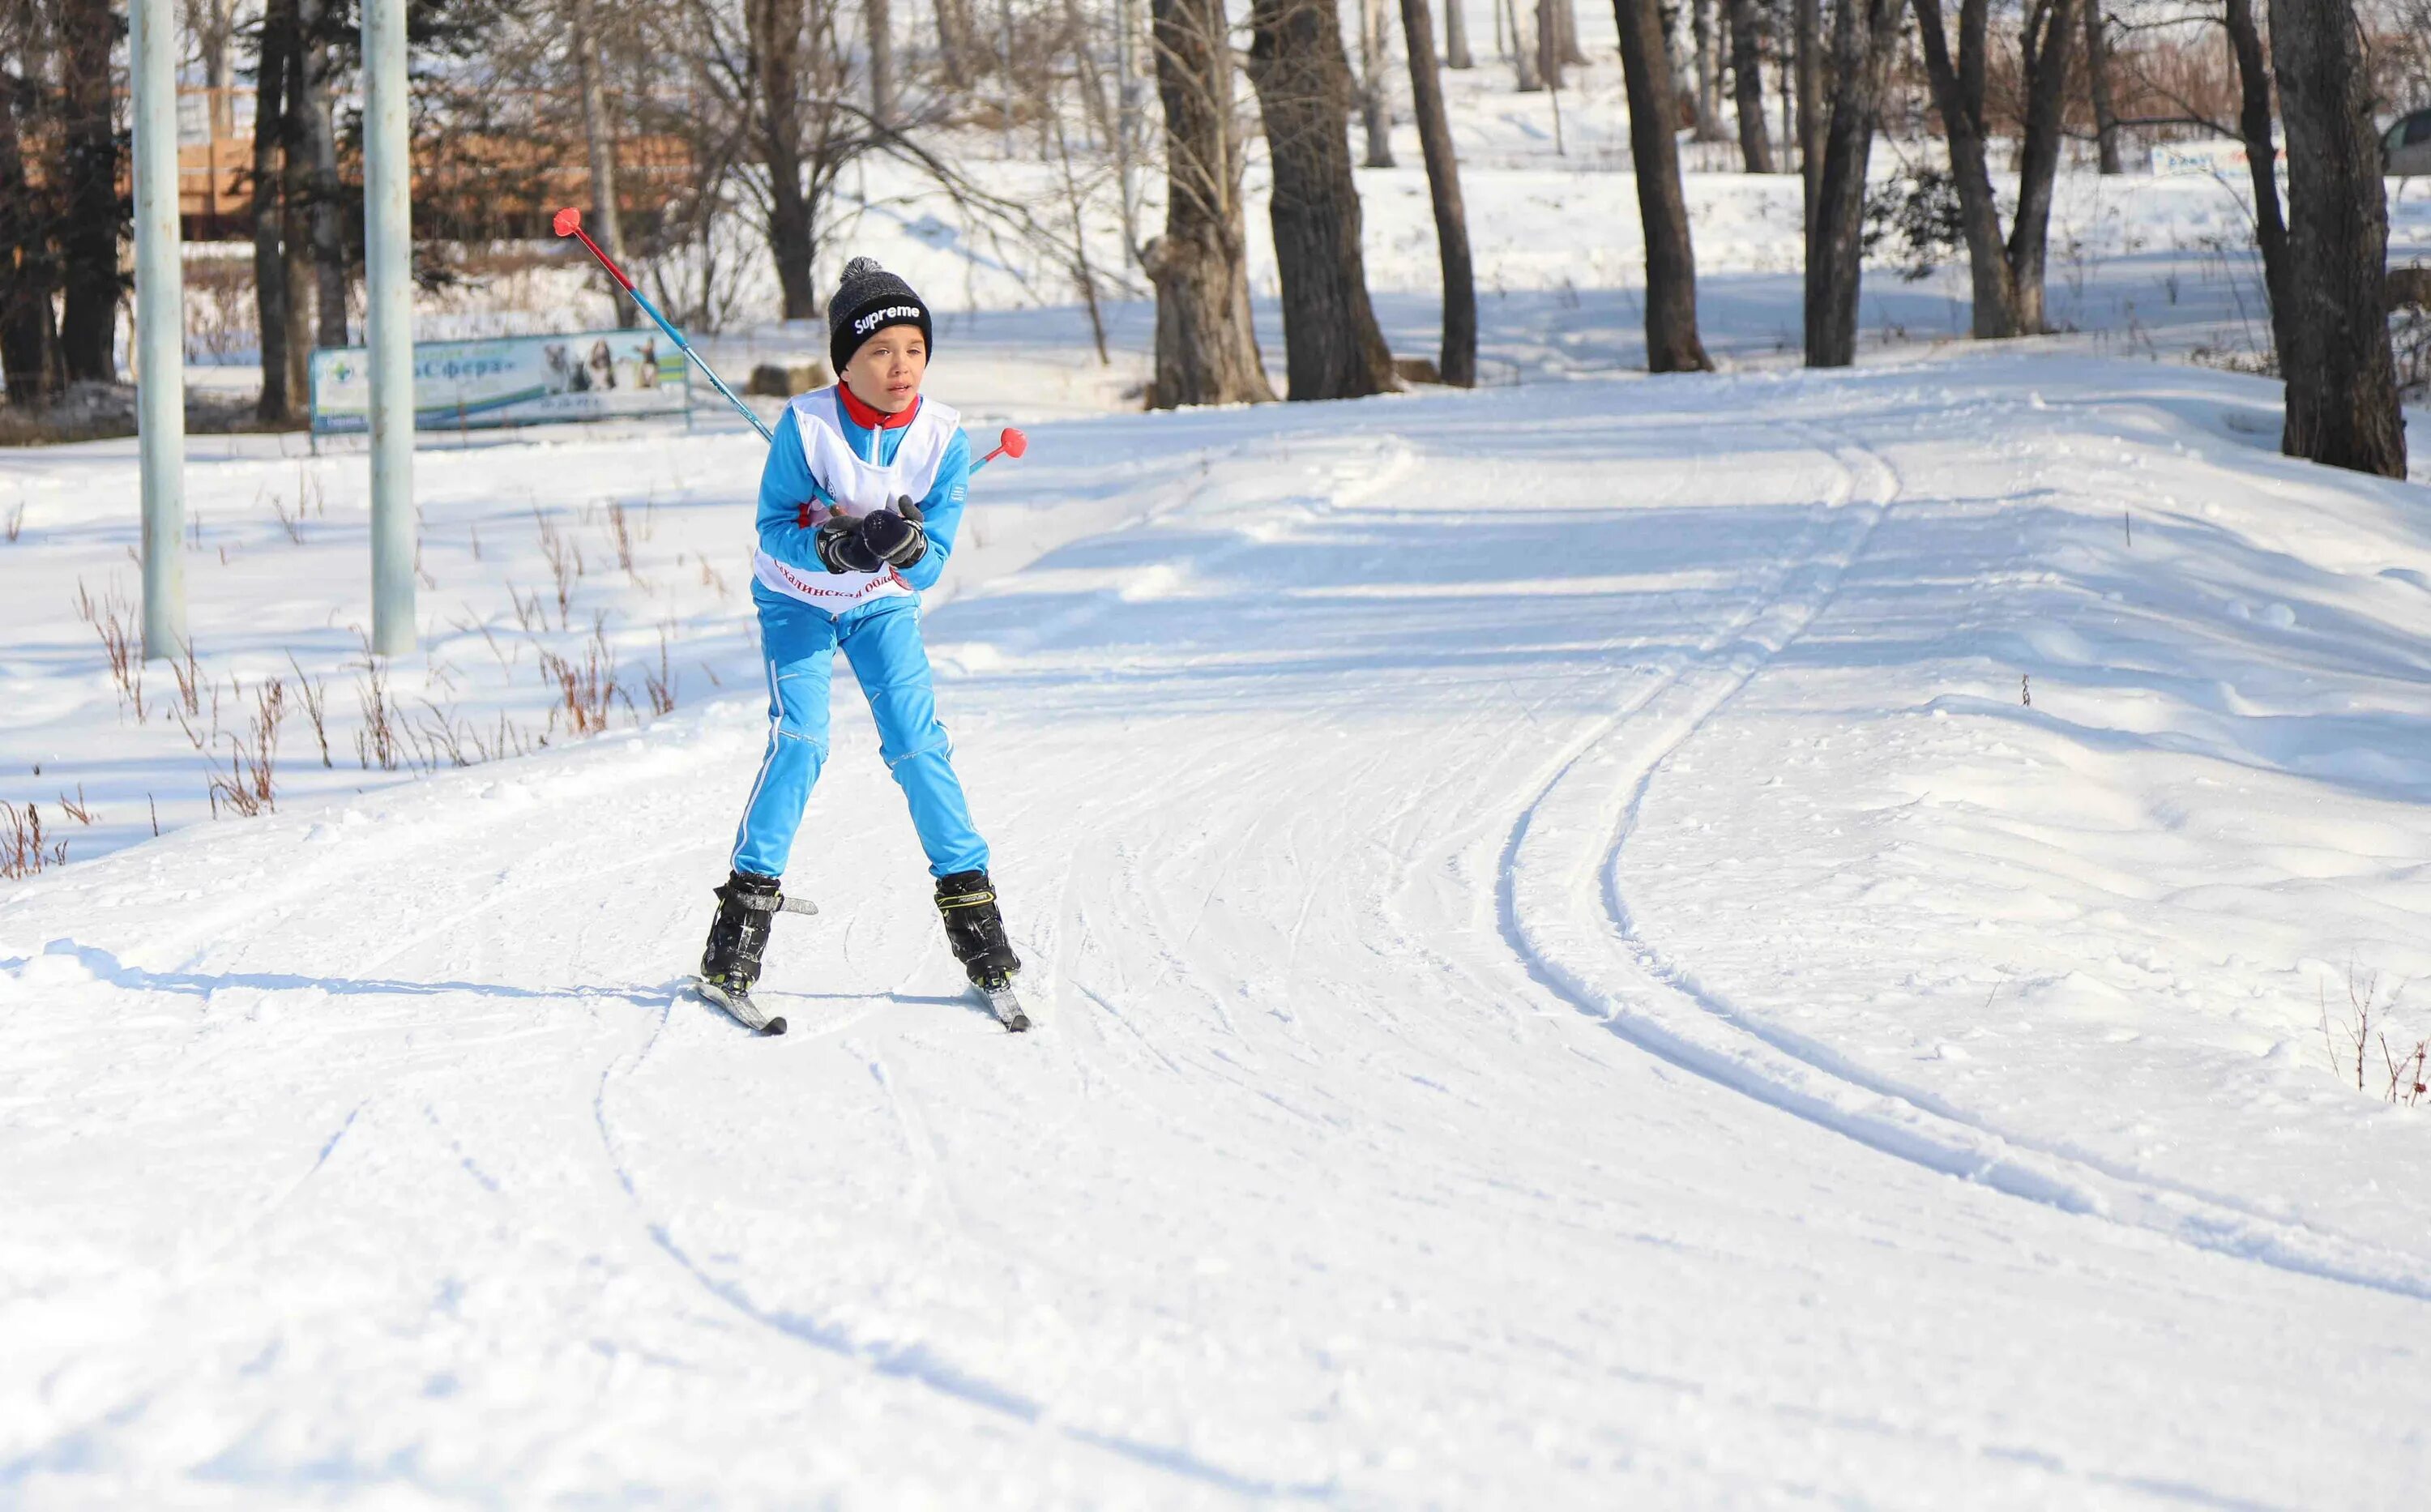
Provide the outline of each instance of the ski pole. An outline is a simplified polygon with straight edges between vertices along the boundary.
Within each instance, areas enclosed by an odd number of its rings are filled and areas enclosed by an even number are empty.
[[[752,425],[764,440],[773,443],[773,434],[768,426],[723,381],[681,334],[640,291],[632,278],[615,264],[582,227],[579,210],[570,207],[559,210],[552,223],[557,236],[576,236],[617,283],[691,361],[725,398]]]

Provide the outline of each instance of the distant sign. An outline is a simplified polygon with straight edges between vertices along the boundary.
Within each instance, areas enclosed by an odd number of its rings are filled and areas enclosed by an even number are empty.
[[[414,344],[416,428],[454,429],[684,413],[690,405],[688,366],[682,353],[656,331],[618,330]],[[310,364],[310,417],[316,434],[367,431],[371,390],[366,347],[316,350]]]
[[[2243,174],[2248,170],[2249,158],[2245,145],[2241,141],[2212,140],[2155,145],[2151,151],[2151,170],[2155,176]]]

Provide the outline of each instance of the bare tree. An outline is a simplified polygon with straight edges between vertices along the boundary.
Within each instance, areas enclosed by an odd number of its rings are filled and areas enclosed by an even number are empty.
[[[1361,244],[1361,210],[1343,127],[1349,108],[1349,73],[1334,0],[1252,0],[1249,74],[1258,96],[1273,166],[1270,215],[1283,292],[1288,395],[1294,401],[1361,396],[1398,388],[1388,350],[1370,307]]]
[[[194,39],[209,92],[209,119],[214,134],[233,135],[234,125],[230,86],[230,59],[236,27],[232,0],[198,0],[187,8],[188,23]]]
[[[782,315],[786,320],[812,319],[820,309],[812,269],[815,248],[812,193],[804,187],[805,149],[804,74],[826,75],[820,43],[830,33],[824,26],[814,35],[807,0],[744,0],[746,42],[755,93],[746,97],[765,174],[764,217],[770,252],[779,275]],[[823,127],[832,115],[817,108],[818,91],[833,79],[813,76],[811,117]]]
[[[2017,328],[2023,334],[2047,330],[2045,302],[2048,229],[2062,136],[2071,49],[2079,29],[2078,0],[2031,0],[2020,42],[2021,72],[2027,96],[2027,111],[2020,155],[2020,197],[2006,249],[2011,273]]]
[[[2395,478],[2406,477],[2406,446],[2386,312],[2388,215],[2378,138],[2357,18],[2352,0],[2270,0],[2273,59],[2289,156],[2289,341],[2280,353],[2287,384],[2284,453],[2329,464]]]
[[[37,183],[48,177],[33,162],[49,130],[40,80],[42,65],[54,43],[49,11],[31,0],[0,0],[0,366],[11,407],[35,408],[47,404],[63,379],[52,296],[59,277],[56,244],[56,185]]]
[[[1390,29],[1384,0],[1358,0],[1360,14],[1361,60],[1359,102],[1366,141],[1365,167],[1375,169],[1395,167],[1391,143],[1391,116],[1388,88]]]
[[[1672,92],[1673,69],[1660,7],[1655,0],[1614,0],[1629,106],[1632,150],[1644,236],[1647,275],[1645,326],[1650,372],[1709,371],[1712,365],[1702,344],[1697,320],[1694,256],[1673,128],[1677,108]]]
[[[1958,51],[1953,64],[1939,0],[1913,0],[1928,72],[1944,126],[1973,280],[1973,334],[1980,339],[1998,339],[2044,331],[2044,278],[2049,215],[2058,160],[2070,43],[2077,25],[2075,0],[2038,0],[2029,8],[2020,42],[2028,106],[2020,160],[2020,188],[2015,221],[2004,244],[1987,163],[1985,95],[1988,60],[1988,0],[1960,0]]]
[[[594,210],[586,225],[607,254],[621,266],[627,261],[622,227],[623,218],[617,177],[616,131],[605,99],[604,70],[595,0],[567,0],[568,41],[576,61]],[[636,325],[640,314],[630,300],[617,296],[612,287],[609,292],[618,327],[629,328]]]
[[[1520,92],[1536,92],[1545,89],[1542,72],[1542,47],[1533,5],[1520,0],[1499,0],[1509,23],[1517,90]]]
[[[1554,52],[1563,64],[1573,67],[1585,66],[1588,60],[1581,48],[1574,0],[1539,0],[1540,6],[1551,12]]]
[[[2102,0],[2085,0],[2087,86],[2096,126],[2100,173],[2104,176],[2121,176],[2124,171],[2121,145],[2121,128],[2118,117],[2110,59],[2108,24]]]
[[[333,32],[340,29],[331,0],[299,0],[300,91],[290,102],[303,146],[310,224],[310,241],[316,290],[316,345],[327,347],[346,346],[349,268],[343,234],[344,191],[338,172],[331,94]]]
[[[2271,309],[2274,347],[2284,355],[2291,344],[2288,328],[2295,309],[2288,290],[2290,272],[2288,230],[2278,192],[2272,87],[2269,64],[2252,0],[2225,0],[2223,17],[2239,86],[2238,131],[2246,148],[2255,203],[2255,240],[2263,263],[2266,296]]]
[[[890,126],[896,117],[896,83],[890,0],[864,0],[863,13],[869,61],[870,118],[880,128]]]
[[[1156,74],[1165,124],[1167,199],[1165,233],[1143,248],[1142,260],[1157,290],[1156,350],[1151,402],[1160,407],[1273,400],[1252,328],[1247,275],[1242,143],[1233,101],[1233,64],[1223,0],[1151,0],[1151,21]]]
[[[1718,142],[1726,140],[1720,121],[1719,59],[1716,0],[1692,0],[1691,22],[1694,49],[1694,136],[1698,142]]]
[[[1447,0],[1445,10],[1445,42],[1444,63],[1450,69],[1467,71],[1474,68],[1474,60],[1466,28],[1466,5],[1459,0]]]
[[[1757,0],[1730,0],[1731,57],[1735,102],[1744,167],[1748,173],[1769,175],[1775,171],[1767,123],[1760,55],[1765,21]]]
[[[1458,169],[1433,45],[1433,26],[1427,0],[1400,0],[1416,114],[1437,233],[1443,289],[1443,321],[1438,373],[1447,384],[1472,388],[1476,382],[1477,316],[1474,279]],[[1447,0],[1455,13],[1462,0]]]
[[[256,415],[265,423],[278,425],[293,421],[301,394],[289,383],[290,302],[284,243],[286,176],[282,165],[285,126],[285,95],[295,35],[295,0],[267,0],[256,35],[256,91],[251,189],[256,306],[262,379]]]
[[[1794,64],[1796,105],[1796,130],[1803,185],[1804,221],[1808,236],[1812,237],[1824,153],[1823,41],[1820,0],[1788,0],[1794,8]]]
[[[1856,338],[1866,174],[1889,59],[1899,37],[1903,8],[1899,0],[1841,0],[1834,27],[1831,102],[1806,242],[1804,325],[1807,366],[1838,367],[1853,363]]]
[[[119,246],[130,220],[117,186],[122,153],[112,119],[110,53],[125,25],[107,0],[64,0],[60,11],[60,67],[63,127],[59,176],[64,192],[59,236],[64,297],[59,342],[68,379],[108,381],[115,378],[115,325],[124,285],[119,273]]]
[[[969,0],[934,0],[933,8],[941,70],[947,85],[958,92],[968,87],[978,73],[978,63],[984,51],[975,39],[975,24],[970,16]]]
[[[309,401],[310,361],[314,343],[312,306],[317,288],[312,258],[311,228],[311,155],[306,122],[310,110],[303,92],[310,40],[302,25],[304,0],[297,0],[285,58],[284,109],[280,122],[281,187],[279,234],[283,257],[288,393],[300,414]]]

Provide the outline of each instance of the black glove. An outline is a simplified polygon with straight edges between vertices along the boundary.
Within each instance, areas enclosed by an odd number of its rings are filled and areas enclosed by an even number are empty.
[[[835,514],[817,528],[813,542],[814,553],[830,573],[877,572],[882,563],[863,539],[862,519]]]
[[[910,567],[925,556],[928,545],[924,526],[890,510],[880,510],[863,517],[860,522],[862,541],[871,554],[897,568]]]

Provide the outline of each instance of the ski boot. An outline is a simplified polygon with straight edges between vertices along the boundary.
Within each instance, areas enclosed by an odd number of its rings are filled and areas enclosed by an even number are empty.
[[[1031,1022],[1012,985],[1022,963],[1009,943],[991,882],[983,869],[952,874],[937,881],[935,895],[951,950],[964,968],[972,984],[988,1001],[991,1010],[1009,1032],[1023,1032]]]
[[[737,871],[714,892],[720,905],[711,926],[697,986],[698,994],[749,1029],[766,1034],[783,1034],[787,1026],[782,1016],[769,1017],[752,1001],[749,993],[762,970],[762,958],[770,936],[772,917],[783,903],[779,879]]]

